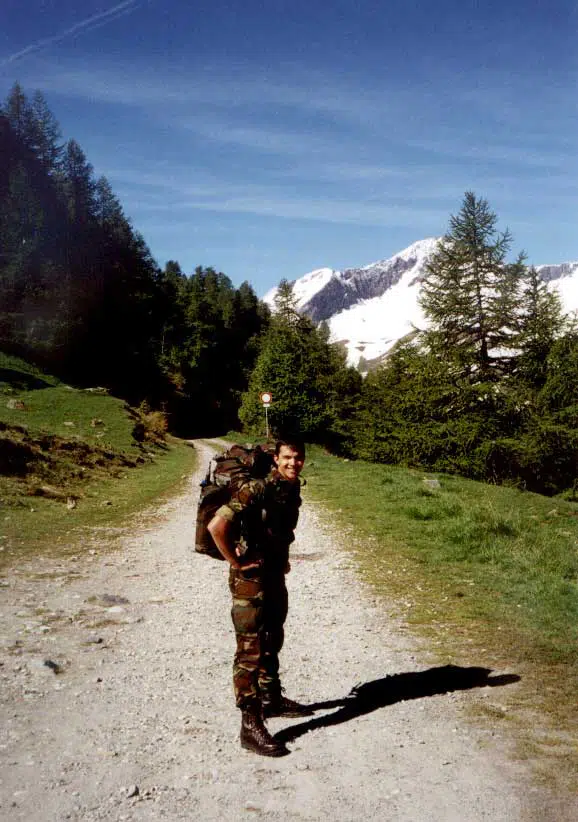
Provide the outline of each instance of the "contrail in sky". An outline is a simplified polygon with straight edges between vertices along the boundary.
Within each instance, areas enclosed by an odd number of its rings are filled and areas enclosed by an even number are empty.
[[[97,28],[110,22],[130,12],[135,11],[141,0],[124,0],[107,10],[106,10],[77,23],[60,33],[50,37],[41,39],[14,53],[0,60],[0,67],[8,65],[31,53],[38,51],[46,47],[62,41],[67,38],[80,32]]]

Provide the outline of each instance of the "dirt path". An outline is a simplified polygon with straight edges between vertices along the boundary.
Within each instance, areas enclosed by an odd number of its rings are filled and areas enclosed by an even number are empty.
[[[123,535],[120,550],[108,551],[96,536],[76,560],[46,560],[16,569],[1,585],[0,818],[30,822],[149,820],[304,820],[422,822],[529,820],[561,822],[572,817],[531,785],[522,767],[509,761],[507,743],[492,728],[476,729],[460,718],[461,707],[483,699],[499,706],[502,689],[518,687],[505,676],[453,669],[436,671],[404,629],[361,587],[347,553],[341,551],[330,523],[322,523],[320,509],[305,501],[289,578],[290,612],[281,664],[288,696],[319,705],[315,719],[270,721],[270,728],[287,739],[292,755],[274,761],[242,751],[238,745],[239,716],[232,699],[231,664],[234,640],[230,622],[226,570],[221,563],[194,554],[190,546],[198,476],[186,494],[162,506],[154,522]],[[200,444],[204,466],[210,449]],[[361,684],[356,696],[346,699],[356,684]]]

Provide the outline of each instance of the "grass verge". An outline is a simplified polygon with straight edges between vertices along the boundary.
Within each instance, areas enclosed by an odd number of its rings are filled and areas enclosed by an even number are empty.
[[[130,408],[124,401],[108,395],[103,389],[80,389],[65,385],[23,361],[0,353],[0,568],[5,568],[24,556],[78,549],[89,528],[116,528],[150,505],[175,492],[194,466],[195,452],[184,442],[165,436],[159,416]]]
[[[545,779],[576,789],[578,721],[575,693],[578,665],[578,504],[475,482],[452,476],[426,474],[401,468],[348,461],[329,456],[320,448],[310,447],[306,464],[307,494],[333,512],[346,546],[353,552],[364,577],[377,593],[397,602],[403,619],[425,640],[430,651],[443,660],[483,665],[522,674],[522,680],[511,699],[507,717],[516,728],[519,754],[532,760]]]
[[[144,464],[113,476],[102,475],[87,482],[75,508],[70,509],[63,502],[43,497],[23,498],[20,504],[0,507],[0,573],[19,560],[39,554],[61,554],[80,550],[88,533],[99,528],[111,531],[121,526],[127,527],[137,517],[142,521],[148,507],[158,504],[183,488],[195,464],[195,450],[180,441],[171,439],[166,450]]]

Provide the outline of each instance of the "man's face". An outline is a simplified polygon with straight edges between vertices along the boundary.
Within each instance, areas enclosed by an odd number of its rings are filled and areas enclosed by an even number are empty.
[[[277,466],[279,472],[283,478],[291,482],[295,482],[298,478],[302,470],[304,463],[304,457],[296,450],[290,446],[282,445],[278,455],[274,455],[274,460]]]

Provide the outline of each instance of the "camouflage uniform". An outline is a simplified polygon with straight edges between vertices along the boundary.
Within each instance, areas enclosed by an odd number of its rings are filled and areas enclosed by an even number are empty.
[[[232,595],[232,619],[235,630],[237,647],[234,661],[233,680],[237,706],[243,709],[259,701],[262,696],[273,698],[280,693],[278,656],[284,641],[284,623],[287,615],[288,599],[285,578],[290,544],[293,540],[301,502],[299,482],[289,483],[274,468],[264,480],[251,480],[233,489],[230,501],[216,513],[237,526],[236,537],[245,561],[261,560],[261,566],[243,571],[230,567],[229,584]]]

